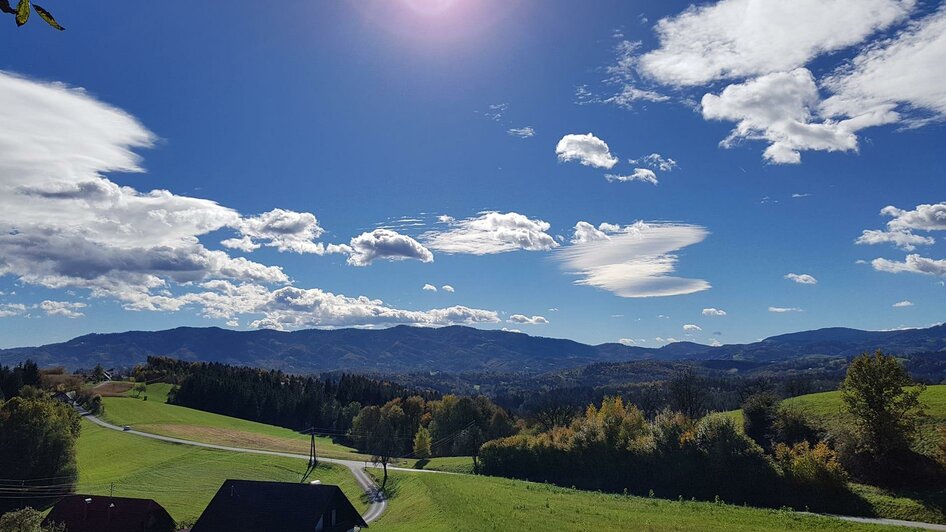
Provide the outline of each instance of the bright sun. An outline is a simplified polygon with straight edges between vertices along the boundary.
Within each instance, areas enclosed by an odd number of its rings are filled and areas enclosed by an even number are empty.
[[[456,3],[456,0],[404,0],[405,3],[415,11],[421,14],[428,15],[436,15],[447,11],[450,7]]]

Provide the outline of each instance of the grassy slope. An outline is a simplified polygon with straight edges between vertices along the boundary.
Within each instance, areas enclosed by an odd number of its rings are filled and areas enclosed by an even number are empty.
[[[106,495],[114,482],[114,495],[120,496],[153,498],[162,505],[178,520],[195,517],[201,513],[224,480],[228,478],[298,482],[307,467],[305,460],[218,451],[161,442],[108,429],[84,422],[78,444],[77,455],[79,470],[78,493]],[[327,483],[339,485],[360,511],[367,507],[361,497],[362,492],[348,469],[339,465],[323,464],[310,477]]]
[[[877,514],[884,517],[938,523],[946,523],[946,490],[925,492],[897,491],[857,484],[851,484],[853,491],[870,503]],[[811,415],[827,427],[837,424],[845,419],[840,392],[832,391],[801,396],[785,400],[783,404],[796,408]],[[933,385],[926,388],[920,398],[926,409],[928,420],[920,429],[918,448],[928,452],[934,447],[937,435],[935,428],[946,423],[946,385]],[[741,428],[743,419],[741,409],[724,413],[736,421]]]
[[[309,437],[288,429],[211,413],[165,403],[171,385],[159,383],[149,385],[147,392],[148,400],[136,399],[133,391],[124,397],[107,397],[103,399],[105,406],[104,419],[116,425],[129,425],[140,431],[198,441],[251,448],[260,448],[309,454]],[[320,454],[329,457],[359,459],[365,458],[348,447],[334,443],[328,437],[318,437],[316,444]]]
[[[130,391],[124,396],[104,397],[105,411],[102,418],[116,425],[129,425],[139,431],[196,441],[240,447],[295,452],[308,455],[310,442],[309,437],[288,429],[211,413],[166,403],[171,385],[162,383],[147,385],[147,401],[135,397],[135,392]],[[467,457],[433,458],[429,461],[403,460],[399,466],[423,469],[433,469],[456,472],[472,472],[472,459]],[[316,445],[320,456],[358,460],[371,459],[349,447],[334,443],[329,437],[317,437]]]
[[[389,480],[390,503],[386,512],[370,529],[380,532],[454,530],[458,531],[531,529],[536,530],[647,530],[651,531],[698,530],[756,531],[801,530],[904,530],[854,524],[827,518],[781,511],[756,509],[710,503],[681,502],[587,492],[522,481],[491,477],[393,472]]]
[[[828,428],[844,421],[847,416],[843,410],[840,391],[831,391],[800,396],[784,400],[782,404],[802,411],[809,414]],[[917,446],[921,451],[929,453],[934,449],[938,438],[937,427],[946,425],[946,385],[931,385],[926,388],[920,397],[928,417],[920,429]],[[743,418],[741,409],[723,413],[737,422],[737,426],[742,427]]]
[[[929,452],[935,446],[936,430],[937,426],[946,424],[946,385],[933,385],[927,387],[919,398],[925,407],[928,418],[920,431],[918,447],[925,452]],[[784,404],[797,408],[820,419],[829,425],[843,419],[847,416],[843,411],[840,392],[834,391],[801,396],[785,400]]]

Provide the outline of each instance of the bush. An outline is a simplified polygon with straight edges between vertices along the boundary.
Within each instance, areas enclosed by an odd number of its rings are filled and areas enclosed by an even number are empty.
[[[790,446],[780,443],[776,445],[774,452],[776,460],[781,467],[787,479],[798,489],[815,490],[827,493],[832,493],[844,489],[847,478],[847,474],[841,464],[837,453],[824,442],[819,442],[812,447],[807,441]]]
[[[705,417],[697,424],[694,443],[700,454],[698,461],[689,473],[687,482],[701,490],[697,495],[707,499],[718,496],[729,503],[777,504],[779,480],[777,469],[758,444],[738,430],[732,418],[716,414]],[[758,486],[769,486],[769,490],[759,490]]]
[[[745,434],[766,450],[771,447],[774,425],[778,410],[778,399],[770,393],[759,393],[749,397],[742,406],[743,412],[743,426]]]
[[[731,419],[717,415],[695,422],[678,413],[663,411],[649,424],[636,407],[624,405],[619,399],[606,398],[600,408],[591,406],[567,428],[558,427],[548,432],[532,436],[523,434],[485,443],[480,452],[482,473],[596,490],[632,493],[643,496],[652,492],[663,497],[683,496],[712,501],[717,496],[731,503],[776,504],[771,488],[778,488],[780,480],[775,466],[758,445],[741,433]]]
[[[802,411],[794,407],[788,406],[781,406],[776,411],[772,426],[772,442],[785,444],[789,446],[804,442],[815,444],[823,438],[822,430],[812,422],[810,418]]]
[[[60,524],[42,526],[42,521],[44,517],[42,513],[30,507],[26,507],[19,510],[3,514],[0,518],[0,532],[65,532],[65,527]]]

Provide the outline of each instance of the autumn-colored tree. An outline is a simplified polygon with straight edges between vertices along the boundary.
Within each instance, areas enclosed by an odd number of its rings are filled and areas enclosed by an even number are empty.
[[[419,427],[415,436],[413,444],[413,454],[415,458],[424,459],[431,457],[431,440],[429,431],[423,427]]]

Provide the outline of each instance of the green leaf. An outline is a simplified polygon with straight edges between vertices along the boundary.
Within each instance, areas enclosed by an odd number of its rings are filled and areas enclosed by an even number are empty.
[[[30,15],[30,0],[19,0],[16,12],[16,20],[17,26],[21,26],[25,24],[28,20]]]
[[[66,30],[55,19],[50,12],[45,9],[37,4],[33,4],[33,8],[39,16],[51,26],[56,29],[62,31]]]
[[[10,6],[9,0],[0,0],[0,9],[3,13],[14,14],[14,15],[18,12]]]

